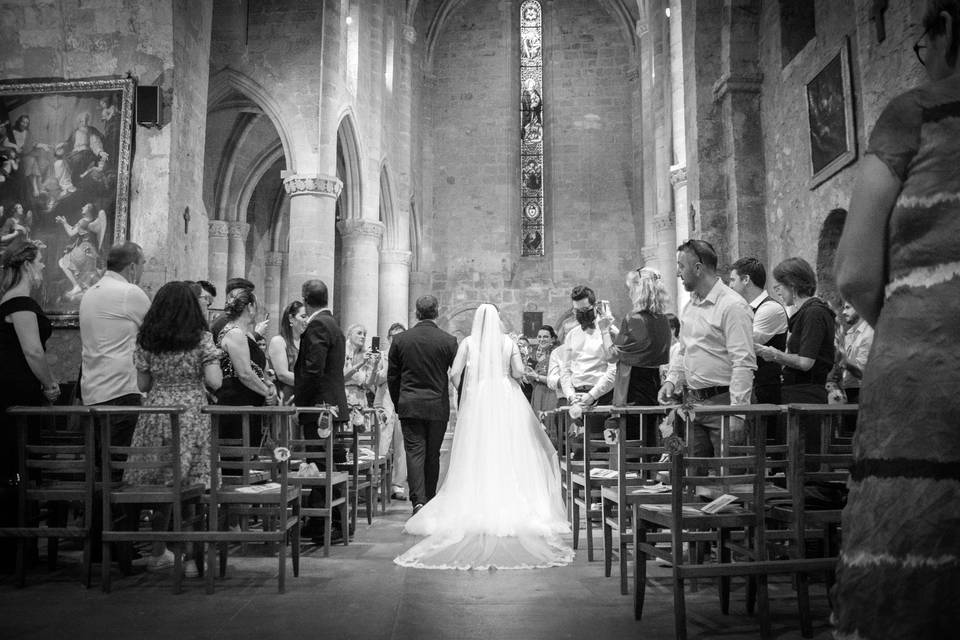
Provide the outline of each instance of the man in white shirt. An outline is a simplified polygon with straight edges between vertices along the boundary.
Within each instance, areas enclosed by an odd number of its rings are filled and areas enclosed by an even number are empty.
[[[771,346],[785,352],[788,327],[788,316],[782,304],[773,298],[765,291],[766,273],[764,265],[756,258],[748,257],[736,261],[730,269],[729,286],[746,300],[753,312],[753,335],[754,347]],[[754,378],[754,388],[757,403],[781,404],[781,365],[775,362],[765,360],[757,355],[757,368]]]
[[[607,363],[603,349],[602,334],[596,324],[595,293],[588,287],[580,285],[572,289],[571,296],[573,310],[578,322],[567,334],[564,341],[567,357],[562,363],[559,382],[564,395],[571,407],[578,404],[585,407],[596,404],[605,405],[612,403],[612,393],[616,372],[616,363]]]
[[[860,386],[874,336],[874,331],[852,306],[849,302],[843,301],[841,315],[847,328],[837,349],[839,358],[839,362],[827,378],[826,387],[828,394],[842,387],[847,403],[858,403]]]
[[[150,306],[150,300],[138,285],[145,261],[141,246],[128,242],[110,247],[107,257],[107,270],[99,281],[87,290],[80,302],[79,313],[80,336],[82,347],[81,394],[85,405],[107,405],[140,406],[141,399],[133,357],[138,331]],[[112,419],[111,443],[116,446],[129,446],[136,421],[136,415],[116,416]]]
[[[754,351],[752,314],[745,300],[721,281],[717,274],[718,257],[710,243],[702,240],[689,240],[678,247],[678,271],[684,287],[692,295],[680,315],[680,349],[678,361],[673,363],[657,397],[661,404],[670,404],[675,390],[682,384],[686,385],[685,400],[696,403],[742,405],[750,404],[756,360]],[[693,456],[710,457],[718,453],[720,447],[719,416],[695,418],[693,432]],[[731,443],[740,442],[743,436],[742,425],[733,422],[731,432]]]

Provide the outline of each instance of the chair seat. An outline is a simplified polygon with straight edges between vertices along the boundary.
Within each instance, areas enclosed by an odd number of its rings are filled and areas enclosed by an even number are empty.
[[[754,512],[745,510],[741,507],[737,507],[737,511],[714,514],[703,513],[700,509],[706,503],[689,503],[683,505],[682,520],[684,528],[696,529],[700,526],[714,528],[728,528],[749,526],[755,523],[756,516]],[[644,520],[669,529],[672,525],[672,504],[643,504],[638,506],[637,515]]]
[[[174,488],[164,485],[123,485],[110,491],[110,501],[117,503],[155,503],[160,504],[171,503],[175,501]],[[191,500],[203,496],[206,489],[203,484],[194,484],[190,485],[181,485],[181,496],[183,500]]]
[[[220,504],[277,504],[284,501],[288,502],[299,498],[300,491],[293,487],[288,487],[285,495],[282,495],[279,483],[270,483],[266,485],[238,486],[223,487],[217,492]],[[255,487],[259,490],[253,491],[248,490]],[[261,491],[260,487],[264,487]]]
[[[292,474],[288,476],[290,484],[296,484],[304,486],[320,486],[326,484],[327,480],[327,472],[320,472],[320,475],[314,476],[306,476],[302,477]],[[334,471],[330,476],[330,480],[334,485],[346,483],[349,479],[350,474],[347,472]]]
[[[251,470],[248,473],[249,482],[245,482],[242,476],[236,475],[223,475],[221,478],[221,484],[226,485],[253,484],[267,482],[270,480],[270,475],[267,471],[261,470]]]

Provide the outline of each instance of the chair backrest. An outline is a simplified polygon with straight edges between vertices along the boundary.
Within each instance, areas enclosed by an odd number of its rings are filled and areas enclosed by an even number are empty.
[[[376,458],[382,457],[380,450],[381,441],[380,437],[381,433],[380,429],[381,421],[385,421],[386,417],[381,409],[367,407],[363,410],[365,429],[357,434],[358,447],[365,447],[372,450]]]
[[[115,471],[123,473],[130,470],[153,471],[168,480],[162,485],[149,485],[153,486],[169,486],[178,494],[181,490],[182,473],[180,454],[180,442],[181,436],[180,417],[186,410],[181,406],[96,406],[89,409],[98,422],[101,439],[101,462],[102,478],[106,486],[110,486]],[[165,446],[117,446],[111,442],[111,426],[113,418],[135,414],[139,417],[147,415],[166,415],[171,437]]]
[[[838,509],[842,507],[842,497],[853,461],[852,444],[841,428],[844,416],[857,415],[858,404],[830,405],[806,404],[789,404],[787,408],[788,427],[787,434],[790,461],[789,486],[794,504],[801,505],[805,508]],[[824,504],[813,505],[809,493],[813,484],[820,484],[821,488],[836,487],[837,501],[835,505]],[[809,438],[814,438],[816,442],[810,442]]]
[[[321,471],[333,469],[336,462],[334,448],[334,436],[333,407],[328,405],[322,405],[314,407],[297,407],[296,410],[299,415],[316,415],[324,435],[316,438],[301,438],[290,440],[293,459],[308,463],[313,462]]]
[[[17,430],[18,472],[22,481],[20,485],[27,496],[35,495],[39,497],[55,493],[62,499],[84,500],[87,495],[92,498],[96,477],[96,458],[95,453],[94,420],[89,408],[82,406],[62,406],[30,407],[16,406],[8,409],[7,413],[15,418]],[[57,426],[66,422],[76,424],[80,430],[65,432]]]
[[[219,477],[224,470],[238,471],[239,484],[248,485],[268,480],[281,483],[284,488],[287,484],[288,462],[291,455],[290,442],[290,420],[296,413],[296,408],[291,406],[246,406],[206,405],[201,410],[211,416],[211,492],[217,491],[222,481]],[[221,419],[225,416],[240,416],[242,423],[242,435],[240,439],[220,438]],[[260,433],[253,433],[250,417],[259,417]]]

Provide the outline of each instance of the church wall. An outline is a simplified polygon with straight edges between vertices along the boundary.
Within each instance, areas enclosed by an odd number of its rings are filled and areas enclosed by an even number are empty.
[[[878,44],[874,22],[869,18],[873,2],[869,0],[838,3],[821,0],[816,3],[816,35],[794,59],[781,69],[779,12],[777,3],[763,3],[760,33],[760,56],[763,76],[762,97],[762,122],[767,175],[766,184],[766,215],[768,254],[771,267],[787,257],[798,255],[816,265],[818,236],[829,210],[838,207],[847,208],[856,175],[856,162],[852,163],[812,190],[807,186],[810,175],[810,145],[805,86],[838,52],[845,36],[850,38],[850,60],[852,69],[857,158],[863,158],[867,137],[882,109],[891,98],[920,82],[923,72],[912,51],[912,44],[922,33],[919,23],[925,3],[911,0],[890,0],[885,16],[886,40]]]
[[[521,258],[518,182],[519,160],[518,18],[515,3],[466,2],[451,15],[437,43],[423,86],[422,134],[423,240],[420,269],[430,275],[426,289],[437,295],[446,315],[473,308],[477,302],[490,301],[500,305],[502,317],[515,330],[520,330],[523,311],[542,311],[546,323],[554,323],[570,308],[569,290],[578,283],[590,284],[602,298],[610,298],[618,315],[627,309],[623,274],[638,265],[639,255],[631,198],[633,163],[629,50],[616,23],[598,3],[567,0],[544,4],[544,116],[547,133],[545,166],[546,228],[545,258]],[[450,321],[448,327],[469,332],[469,312]]]

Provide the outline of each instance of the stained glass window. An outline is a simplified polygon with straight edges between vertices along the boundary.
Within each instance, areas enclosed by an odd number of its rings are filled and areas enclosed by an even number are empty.
[[[520,7],[520,191],[522,229],[521,256],[544,256],[544,199],[543,195],[544,175],[543,141],[544,137],[542,69],[542,10],[539,0],[524,0]]]

